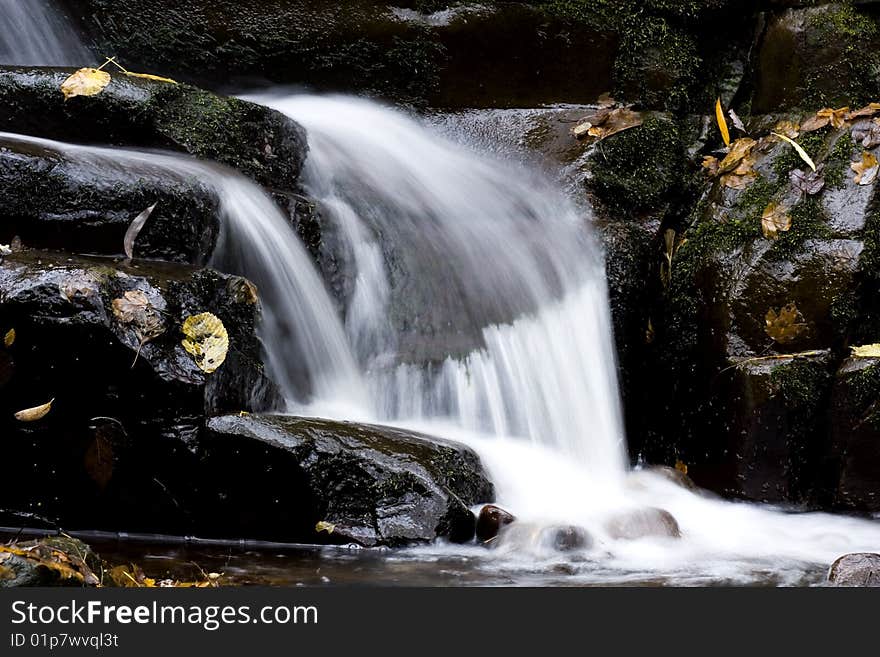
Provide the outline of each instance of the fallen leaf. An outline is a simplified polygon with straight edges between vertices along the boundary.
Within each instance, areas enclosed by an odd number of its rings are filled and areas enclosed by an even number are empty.
[[[179,84],[174,80],[169,78],[153,75],[152,74],[136,73],[128,71],[124,71],[125,75],[161,82],[172,84]]]
[[[575,125],[571,130],[571,132],[574,137],[579,140],[587,138],[589,135],[589,131],[593,126],[592,122],[587,121],[583,121]]]
[[[777,123],[774,129],[774,132],[784,135],[792,139],[796,139],[799,135],[801,130],[801,126],[794,122],[788,120],[784,120]]]
[[[870,122],[863,122],[854,126],[851,133],[853,140],[860,144],[867,149],[873,149],[880,145],[880,119],[875,119]]]
[[[134,243],[139,233],[155,208],[158,203],[153,203],[136,217],[131,223],[124,237],[124,251],[128,259],[133,259],[133,251]]]
[[[54,398],[46,403],[38,406],[22,410],[14,414],[15,419],[22,422],[32,422],[37,421],[45,417],[51,410]]]
[[[708,156],[704,156],[702,164],[702,167],[706,170],[709,175],[714,177],[718,173],[719,167],[719,160],[715,157],[710,155]]]
[[[813,172],[806,172],[800,169],[795,169],[788,175],[793,186],[804,194],[809,195],[814,195],[819,193],[824,187],[825,181],[820,170]]]
[[[744,133],[748,133],[743,122],[733,109],[729,109],[728,113],[734,125],[734,127]]]
[[[766,314],[765,319],[765,330],[768,336],[776,342],[780,344],[786,344],[793,341],[807,328],[799,311],[794,303],[789,303],[778,312],[771,308]]]
[[[873,102],[868,105],[858,110],[849,113],[845,118],[849,121],[859,118],[865,118],[872,117],[880,111],[880,103]]]
[[[66,79],[61,86],[61,90],[66,100],[76,96],[92,96],[101,92],[111,82],[111,77],[109,73],[98,69],[90,68],[81,68]]]
[[[316,524],[315,529],[316,533],[326,532],[328,534],[332,534],[335,529],[335,525],[332,523],[324,521],[320,521]]]
[[[791,229],[792,220],[787,208],[779,203],[771,202],[764,210],[762,216],[762,231],[766,239],[773,239],[777,238],[780,232],[786,232]]]
[[[726,173],[732,171],[737,168],[743,159],[749,156],[756,143],[753,139],[746,137],[737,140],[733,142],[727,154],[718,167],[719,173]]]
[[[863,151],[861,161],[851,163],[851,168],[856,174],[854,181],[858,184],[864,186],[873,184],[877,177],[880,166],[877,159],[871,152]]]
[[[716,100],[715,108],[716,120],[723,140],[726,146],[730,146],[731,142],[730,138],[729,129],[725,117],[720,98]]]
[[[680,460],[676,460],[674,468],[686,476],[688,472],[688,468],[686,464]]]
[[[59,291],[62,297],[67,301],[73,303],[74,300],[80,297],[87,298],[100,295],[100,282],[98,278],[90,272],[83,272],[66,278],[59,283]]]
[[[858,358],[880,358],[880,344],[875,343],[867,345],[851,347],[852,356]]]
[[[722,184],[726,187],[739,190],[744,189],[749,185],[757,178],[757,174],[753,168],[756,163],[756,159],[753,155],[749,154],[739,162],[733,171],[722,176],[721,179]]]
[[[186,337],[182,342],[183,347],[193,358],[200,369],[207,373],[212,373],[221,366],[226,357],[229,345],[228,333],[221,320],[209,312],[188,317],[183,323],[182,331]]]
[[[844,127],[850,107],[844,107],[837,109],[826,108],[819,111],[812,117],[803,123],[801,127],[802,132],[811,132],[822,128],[826,126],[830,123],[833,127],[838,129]]]
[[[643,121],[641,114],[628,108],[618,108],[609,112],[605,118],[600,121],[593,121],[593,125],[588,131],[589,135],[596,138],[600,141],[622,131],[642,125]]]
[[[14,344],[16,337],[16,332],[14,328],[12,328],[5,334],[3,342],[6,348],[10,348]]]
[[[817,168],[813,161],[803,148],[798,143],[786,136],[778,133],[772,132],[772,135],[788,143],[793,146],[800,157],[814,172]]]
[[[146,294],[140,290],[130,290],[125,293],[123,297],[113,300],[112,305],[113,312],[119,322],[132,330],[138,342],[138,346],[132,368],[136,362],[143,345],[166,332],[165,323],[159,310],[153,306]]]

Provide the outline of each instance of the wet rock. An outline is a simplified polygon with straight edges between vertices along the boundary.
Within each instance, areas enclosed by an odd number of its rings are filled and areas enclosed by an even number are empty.
[[[660,476],[666,479],[684,489],[693,492],[699,489],[690,477],[679,469],[667,466],[649,466],[643,471]]]
[[[476,522],[468,506],[493,499],[495,493],[476,455],[465,446],[392,428],[291,417],[227,416],[209,420],[207,433],[197,446],[203,476],[194,480],[204,504],[213,507],[210,512],[224,531],[313,541],[324,536],[332,541],[353,542],[363,545],[405,545],[444,537],[460,543],[472,539]],[[331,529],[329,535],[313,533],[318,522]]]
[[[0,123],[6,131],[69,142],[168,149],[231,166],[263,185],[283,190],[295,190],[307,150],[305,133],[297,123],[274,110],[238,99],[221,97],[185,84],[169,84],[112,72],[112,82],[98,94],[90,97],[79,96],[66,101],[60,91],[61,83],[76,69],[13,68],[0,70]]]
[[[486,505],[481,510],[477,519],[476,530],[476,537],[479,542],[485,543],[497,537],[502,528],[512,523],[516,520],[515,516],[500,507],[493,505]]]
[[[620,540],[634,540],[651,537],[660,537],[679,538],[681,534],[679,526],[674,517],[666,510],[648,507],[620,513],[606,523],[606,530],[613,539]]]
[[[1,447],[6,485],[3,507],[59,520],[66,526],[132,530],[169,531],[180,528],[175,515],[186,514],[177,498],[166,489],[164,467],[186,473],[194,465],[188,445],[199,436],[206,414],[266,409],[280,402],[275,387],[264,374],[255,328],[259,307],[253,300],[236,293],[240,278],[178,265],[77,257],[50,252],[26,251],[5,257],[0,264],[0,324],[4,333],[14,327],[16,335],[13,345],[1,349],[9,368],[0,396],[0,433],[8,438]],[[223,365],[211,375],[201,371],[181,346],[181,325],[185,317],[207,311],[217,314],[228,330],[231,348]],[[143,344],[136,325],[126,324],[114,313],[113,302],[131,291],[142,295],[161,319],[162,333]],[[55,398],[51,412],[38,422],[19,423],[12,414]],[[164,526],[156,518],[168,518]]]
[[[849,358],[843,362],[835,375],[832,397],[831,422],[832,445],[831,454],[839,476],[836,487],[835,505],[848,509],[875,512],[880,511],[880,400],[880,359],[870,358]]]
[[[59,150],[51,142],[27,141],[12,137],[0,139],[0,242],[8,244],[17,235],[29,246],[93,254],[122,255],[124,235],[131,221],[147,207],[155,203],[156,207],[137,238],[135,256],[202,265],[211,257],[219,232],[219,204],[216,196],[199,181],[155,168],[139,170],[97,162],[87,154],[76,150]]]
[[[559,552],[566,552],[584,550],[588,549],[592,546],[593,542],[592,538],[584,528],[573,525],[563,526],[545,528],[542,532],[541,537],[541,542]]]
[[[828,574],[828,581],[831,585],[839,587],[880,587],[880,554],[870,553],[854,553],[842,556],[833,563]]]
[[[492,546],[510,548],[516,550],[531,550],[541,552],[551,551],[558,552],[567,552],[589,550],[593,544],[593,539],[587,530],[582,527],[574,525],[558,525],[544,526],[533,523],[516,522],[501,528],[497,541],[493,541]]]
[[[55,536],[32,541],[14,542],[8,545],[0,546],[0,588],[29,587],[51,587],[66,586],[79,587],[99,585],[103,578],[103,565],[101,560],[84,542],[65,536]]]
[[[876,13],[844,2],[836,2],[813,7],[795,7],[773,14],[765,30],[757,55],[755,91],[752,100],[752,108],[755,113],[773,112],[795,107],[809,108],[855,106],[876,97],[880,88],[877,49],[880,38]]]

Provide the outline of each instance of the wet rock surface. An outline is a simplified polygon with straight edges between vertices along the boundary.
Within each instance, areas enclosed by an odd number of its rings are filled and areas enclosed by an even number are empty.
[[[61,83],[77,69],[27,68],[0,68],[0,124],[3,130],[68,142],[167,149],[218,162],[236,169],[263,185],[283,190],[297,190],[299,176],[307,151],[305,133],[298,124],[274,110],[238,99],[219,96],[185,84],[173,84],[128,76],[119,72],[111,72],[112,80],[98,95],[79,96],[66,100],[60,90]]]
[[[836,560],[829,570],[828,581],[832,586],[843,587],[880,587],[880,554],[870,553],[856,553],[843,556]]]
[[[228,416],[209,420],[207,434],[199,447],[202,468],[213,477],[211,497],[218,498],[228,522],[261,529],[260,533],[286,534],[315,540],[315,524],[326,523],[325,538],[333,542],[353,542],[363,545],[401,545],[444,537],[459,543],[473,538],[476,521],[468,506],[493,499],[494,491],[474,453],[462,445],[390,428],[293,417],[248,417]],[[259,489],[251,488],[259,480]]]
[[[476,537],[479,542],[485,543],[491,541],[496,538],[502,529],[516,520],[515,516],[500,507],[493,505],[486,505],[481,509],[477,518],[476,529]]]
[[[65,536],[54,536],[32,541],[16,542],[9,545],[0,546],[0,588],[33,587],[89,587],[98,585],[103,581],[104,568],[100,557],[86,544],[79,540]]]
[[[621,513],[609,520],[606,526],[606,530],[611,537],[616,540],[635,540],[643,538],[658,537],[679,538],[681,534],[679,526],[674,517],[668,511],[657,508],[645,508]]]

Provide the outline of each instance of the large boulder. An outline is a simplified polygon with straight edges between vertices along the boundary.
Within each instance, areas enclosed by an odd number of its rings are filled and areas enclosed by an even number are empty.
[[[218,162],[239,170],[262,185],[283,190],[296,190],[307,149],[304,131],[299,125],[279,112],[240,99],[223,97],[186,85],[158,81],[111,71],[111,81],[98,95],[76,96],[66,100],[60,89],[62,83],[76,69],[28,68],[0,69],[0,125],[7,131],[70,142],[167,149]]]
[[[209,420],[207,432],[199,447],[206,505],[216,500],[213,512],[228,528],[250,533],[281,535],[312,541],[319,539],[358,543],[362,545],[402,545],[444,537],[457,542],[472,539],[476,522],[470,506],[494,499],[494,491],[475,453],[461,445],[393,428],[303,418],[274,416],[227,416]]]
[[[828,576],[828,581],[832,586],[843,587],[880,587],[880,554],[870,553],[851,553],[838,558],[831,566]]]

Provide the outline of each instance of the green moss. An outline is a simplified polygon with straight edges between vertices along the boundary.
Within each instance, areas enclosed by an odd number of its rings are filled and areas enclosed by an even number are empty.
[[[593,165],[590,186],[600,199],[610,207],[618,209],[647,211],[659,209],[680,191],[686,168],[684,150],[677,127],[672,121],[655,117],[648,117],[642,125],[620,133],[600,142],[592,159]]]
[[[799,201],[791,210],[792,225],[790,230],[782,233],[774,242],[768,255],[774,259],[783,259],[791,257],[807,239],[826,238],[831,236],[831,230],[826,226],[827,216],[819,198],[814,196],[808,196]]]
[[[774,368],[770,376],[770,383],[775,392],[784,402],[785,407],[790,410],[801,408],[811,409],[819,406],[818,402],[824,394],[830,383],[831,376],[825,363],[815,359],[801,358],[795,358],[790,362]]]
[[[853,152],[855,151],[856,145],[849,131],[847,131],[838,138],[832,147],[826,163],[824,176],[826,183],[826,188],[833,189],[842,189],[845,185],[849,175]]]
[[[880,429],[880,405],[878,401],[880,397],[880,366],[876,364],[850,374],[847,381],[847,400],[851,407],[856,413],[863,425],[867,425],[874,429]]]

